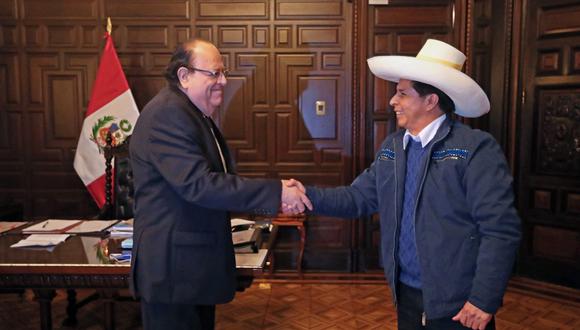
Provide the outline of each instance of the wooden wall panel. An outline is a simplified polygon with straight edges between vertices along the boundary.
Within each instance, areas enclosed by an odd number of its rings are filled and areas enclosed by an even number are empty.
[[[580,288],[580,238],[580,147],[580,119],[578,115],[580,107],[580,77],[571,64],[575,62],[575,51],[580,45],[580,26],[576,18],[580,10],[580,6],[577,1],[564,0],[560,1],[530,0],[526,3],[530,13],[526,18],[526,33],[523,40],[522,61],[521,102],[520,111],[521,137],[517,140],[520,155],[517,188],[520,196],[531,196],[531,198],[520,198],[518,205],[523,219],[524,237],[519,270],[521,274]]]
[[[538,13],[538,36],[543,37],[551,35],[574,33],[580,32],[580,23],[577,18],[580,17],[580,4],[571,3],[564,6],[544,7],[539,8]]]
[[[310,19],[315,18],[324,20],[343,19],[343,2],[337,1],[326,1],[320,0],[315,2],[311,1],[298,1],[276,0],[276,19],[301,19],[306,16]]]
[[[0,133],[0,160],[2,161],[2,165],[0,168],[6,168],[10,169],[19,168],[14,166],[14,161],[21,161],[24,159],[23,148],[23,138],[19,132],[22,132],[23,126],[22,114],[17,112],[0,111],[0,129],[2,130]]]
[[[574,232],[543,226],[535,226],[533,236],[534,237],[533,250],[535,256],[555,260],[560,260],[567,263],[575,263],[580,257],[580,250],[578,247],[578,235]],[[553,244],[556,240],[558,244]]]
[[[54,54],[31,54],[28,58],[28,78],[26,82],[28,85],[26,89],[28,92],[28,99],[26,100],[29,105],[40,106],[45,106],[45,101],[46,75],[46,71],[55,71],[60,68],[58,55],[53,53]]]
[[[16,27],[17,26],[10,25],[6,25],[4,26],[0,26],[0,47],[7,50],[16,46],[19,44],[18,31]]]
[[[177,19],[186,20],[190,18],[190,8],[193,0],[177,0],[155,1],[139,0],[141,1],[123,0],[119,0],[115,1],[106,1],[106,11],[112,16],[116,18],[128,19],[132,20],[139,19],[151,20],[152,19],[166,19],[164,20]]]
[[[20,4],[22,12],[22,17],[26,19],[93,19],[98,16],[99,0],[62,0],[56,1],[34,0],[21,0]]]
[[[163,25],[155,26],[131,25],[125,27],[125,34],[123,39],[126,41],[126,48],[167,48],[169,45],[169,30],[167,26],[161,26]]]
[[[336,109],[338,96],[339,83],[338,78],[317,76],[317,77],[298,78],[299,100],[299,107],[302,120],[300,121],[298,137],[298,142],[305,142],[312,139],[329,139],[334,140],[338,138],[337,132],[338,124]],[[317,112],[316,103],[318,100],[324,102],[325,111],[324,115]]]
[[[292,47],[293,41],[294,40],[292,31],[292,27],[288,26],[276,26],[275,31],[275,44],[277,48]]]
[[[374,26],[379,27],[412,28],[446,28],[450,25],[452,17],[452,8],[451,3],[443,1],[437,1],[438,3],[431,5],[426,0],[424,5],[419,1],[414,3],[410,1],[408,5],[379,6],[375,7],[374,14]]]
[[[533,130],[538,132],[537,139],[532,151],[536,155],[534,163],[534,173],[549,175],[560,175],[580,177],[580,154],[576,151],[579,145],[580,137],[580,121],[576,112],[572,110],[580,105],[580,89],[575,87],[548,89],[538,88],[538,109],[535,120],[538,126]]]
[[[17,54],[13,53],[4,53],[0,60],[0,104],[7,105],[17,105],[21,102],[20,89],[20,84],[21,82],[19,69],[19,59]]]
[[[80,116],[82,113],[82,98],[80,84],[80,77],[77,75],[72,75],[51,75],[48,79],[48,84],[47,88],[48,96],[48,103],[47,107],[48,117],[47,133],[54,139],[77,139],[81,128],[78,124],[83,120]]]
[[[268,20],[269,16],[269,7],[270,1],[264,0],[259,1],[198,1],[197,17],[199,20],[210,19],[208,20],[233,18],[240,19],[253,19]]]
[[[9,0],[1,2],[0,3],[0,19],[15,19],[17,18],[16,13],[16,8],[17,10],[16,4],[16,0]]]
[[[344,35],[340,30],[340,26],[298,26],[297,29],[298,39],[298,43],[299,47],[341,47],[341,42],[340,38]]]

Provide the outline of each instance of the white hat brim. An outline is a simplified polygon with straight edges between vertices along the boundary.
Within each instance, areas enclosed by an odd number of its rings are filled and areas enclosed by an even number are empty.
[[[400,79],[404,79],[422,82],[436,87],[445,93],[453,100],[455,107],[455,112],[459,115],[472,118],[479,117],[489,112],[490,108],[490,103],[488,98],[485,93],[477,83],[467,75],[460,71],[442,64],[427,61],[407,56],[375,56],[367,60],[370,70],[376,76],[382,79],[398,83]]]

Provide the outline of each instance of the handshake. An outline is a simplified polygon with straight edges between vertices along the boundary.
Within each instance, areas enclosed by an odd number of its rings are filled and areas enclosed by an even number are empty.
[[[289,180],[281,180],[282,184],[281,207],[281,211],[285,214],[289,214],[293,215],[298,214],[304,212],[307,207],[310,211],[314,210],[311,202],[306,195],[306,190],[302,183],[294,179]]]

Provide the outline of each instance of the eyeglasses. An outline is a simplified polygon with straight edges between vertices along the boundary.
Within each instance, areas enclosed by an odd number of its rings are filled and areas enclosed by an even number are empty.
[[[209,70],[201,69],[189,66],[185,66],[188,70],[193,71],[197,71],[201,72],[210,77],[214,79],[218,79],[222,74],[226,79],[229,75],[229,70],[225,69],[217,70]]]

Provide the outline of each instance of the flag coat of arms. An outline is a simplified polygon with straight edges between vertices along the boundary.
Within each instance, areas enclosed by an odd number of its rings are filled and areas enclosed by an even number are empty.
[[[107,132],[111,132],[113,146],[119,145],[131,134],[139,113],[116,52],[110,32],[106,32],[105,36],[106,42],[100,61],[94,85],[75,154],[74,167],[100,209],[105,204],[105,161],[103,149],[106,145]]]

